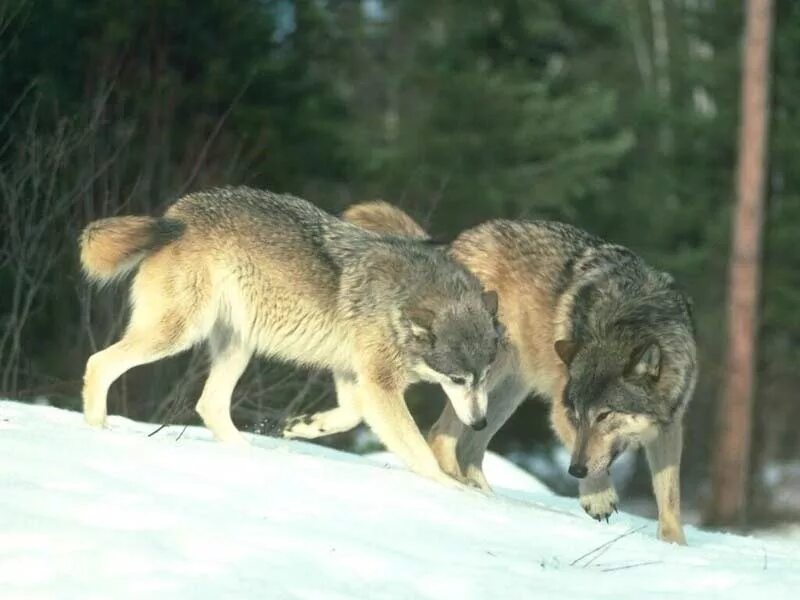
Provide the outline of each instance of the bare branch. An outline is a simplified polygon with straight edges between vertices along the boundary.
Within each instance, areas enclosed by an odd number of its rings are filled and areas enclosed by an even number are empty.
[[[647,525],[643,525],[637,528],[631,529],[624,533],[596,547],[575,559],[570,564],[570,566],[574,566],[582,560],[597,553],[614,544],[624,538],[644,529]],[[581,566],[584,568],[590,565],[596,557],[596,556]]]

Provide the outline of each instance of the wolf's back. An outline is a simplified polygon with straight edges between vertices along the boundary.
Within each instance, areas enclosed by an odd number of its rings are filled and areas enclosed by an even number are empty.
[[[431,238],[424,229],[406,213],[398,208],[384,201],[371,201],[350,206],[342,215],[342,219],[372,232],[384,235],[392,235],[409,237],[413,239],[427,240]]]
[[[141,216],[126,216],[100,219],[89,224],[83,231],[80,238],[80,258],[84,271],[90,279],[100,282],[106,282],[123,275],[134,268],[149,254],[181,237],[185,227],[184,223],[176,219]]]

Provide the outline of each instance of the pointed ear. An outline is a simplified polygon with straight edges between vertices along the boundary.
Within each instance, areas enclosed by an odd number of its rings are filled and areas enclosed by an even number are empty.
[[[629,369],[630,373],[637,376],[648,376],[657,379],[660,373],[661,359],[661,351],[659,346],[655,341],[637,350],[633,353]]]
[[[432,330],[433,322],[435,315],[433,311],[425,308],[417,307],[411,307],[404,310],[404,316],[409,322],[412,334],[417,338],[431,341],[433,337]]]
[[[485,307],[493,316],[496,316],[498,309],[498,296],[496,291],[488,291],[482,292],[482,300]]]
[[[555,351],[565,365],[569,366],[577,353],[579,349],[579,343],[572,340],[562,340],[564,339],[555,341],[554,347]]]

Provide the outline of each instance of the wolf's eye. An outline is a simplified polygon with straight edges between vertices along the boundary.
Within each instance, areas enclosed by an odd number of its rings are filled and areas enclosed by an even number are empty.
[[[451,375],[450,378],[453,383],[457,385],[465,385],[467,382],[466,377]]]
[[[606,419],[611,413],[611,411],[606,411],[599,413],[596,417],[596,422],[600,422]]]

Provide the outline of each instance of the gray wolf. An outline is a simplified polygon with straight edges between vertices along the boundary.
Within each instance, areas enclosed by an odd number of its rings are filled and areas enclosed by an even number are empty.
[[[443,470],[477,487],[489,489],[480,465],[490,439],[524,399],[533,394],[549,402],[552,428],[573,455],[568,472],[579,479],[580,503],[589,515],[597,519],[608,518],[619,500],[607,473],[614,459],[627,448],[643,445],[649,462],[659,514],[659,537],[670,542],[685,543],[680,516],[679,474],[682,443],[682,419],[694,388],[698,369],[690,302],[668,274],[653,269],[627,248],[606,242],[574,227],[554,222],[494,220],[462,232],[446,250],[499,296],[498,320],[505,326],[507,342],[502,348],[491,382],[487,428],[473,432],[460,424],[449,406],[429,433],[429,441]],[[354,205],[343,214],[344,219],[362,226],[425,240],[428,235],[411,217],[385,202]]]
[[[288,423],[285,436],[310,437],[350,429],[364,419],[386,445],[418,473],[450,485],[460,485],[442,471],[405,405],[403,394],[409,384],[421,380],[441,383],[459,419],[475,430],[486,427],[487,375],[498,351],[497,293],[484,291],[476,277],[443,253],[412,239],[378,235],[341,220],[300,199],[246,188],[226,188],[191,194],[178,200],[162,217],[119,217],[102,219],[86,226],[80,241],[82,266],[90,279],[103,283],[138,268],[131,290],[132,313],[123,339],[87,359],[83,393],[85,419],[90,425],[103,426],[107,410],[107,392],[112,382],[132,367],[161,359],[207,340],[211,356],[210,373],[196,407],[206,426],[223,442],[246,442],[231,420],[230,405],[233,389],[254,352],[297,364],[333,370],[339,406],[331,411]]]

